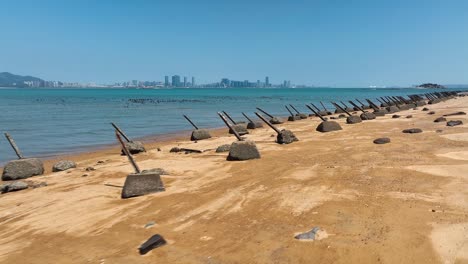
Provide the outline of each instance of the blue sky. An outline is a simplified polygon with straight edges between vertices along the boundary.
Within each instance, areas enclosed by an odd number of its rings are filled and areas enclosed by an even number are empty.
[[[410,85],[424,82],[451,83],[468,83],[468,1],[433,0],[419,1],[382,0],[364,1],[339,0],[317,1],[261,1],[257,0],[217,1],[200,0],[194,1],[94,0],[9,0],[0,0],[0,70],[37,76],[48,80],[109,82],[133,80],[163,80],[165,75],[195,76],[198,82],[217,81],[223,77],[239,80],[247,79],[254,81],[269,76],[272,83],[279,83],[286,79],[296,83],[345,87],[377,85]]]

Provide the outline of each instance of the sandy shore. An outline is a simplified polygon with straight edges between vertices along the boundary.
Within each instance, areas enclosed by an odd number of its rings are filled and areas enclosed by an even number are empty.
[[[120,199],[121,188],[108,185],[121,186],[132,169],[125,157],[120,156],[118,147],[70,157],[78,163],[78,168],[58,173],[49,172],[53,160],[46,162],[47,175],[30,178],[34,182],[47,182],[48,186],[0,195],[0,263],[468,263],[468,116],[447,116],[447,120],[462,120],[466,125],[446,128],[445,123],[433,123],[435,117],[458,111],[468,112],[468,96],[427,106],[437,114],[429,115],[419,109],[400,112],[401,118],[393,120],[390,115],[350,126],[339,120],[344,130],[325,134],[314,131],[319,122],[318,118],[289,122],[279,126],[293,131],[301,141],[288,145],[274,144],[273,131],[268,128],[251,131],[247,138],[255,141],[262,155],[262,159],[239,162],[226,162],[226,153],[214,153],[215,147],[235,140],[225,129],[216,131],[214,138],[194,143],[182,138],[149,144],[149,152],[135,156],[142,169],[163,168],[171,174],[162,177],[166,188],[165,192],[124,200]],[[138,252],[138,246],[154,234],[161,234],[169,243],[142,256]],[[319,226],[323,231],[323,239],[309,242],[297,241],[293,236]],[[210,150],[200,154],[168,153],[173,146]],[[372,142],[377,137],[390,137],[392,143],[378,146]],[[401,130],[415,127],[423,129],[422,134],[403,134]],[[89,166],[95,167],[95,171],[84,171]],[[144,228],[151,221],[156,222],[152,227]]]

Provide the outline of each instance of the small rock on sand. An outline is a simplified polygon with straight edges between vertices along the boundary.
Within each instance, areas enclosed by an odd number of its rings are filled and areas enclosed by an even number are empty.
[[[392,118],[400,118],[402,116],[398,115],[393,115]]]
[[[429,111],[429,109],[425,107],[421,110],[424,111]]]
[[[125,145],[131,154],[137,154],[142,152],[146,152],[146,151],[142,142],[136,141],[129,141],[131,142],[126,142]],[[126,155],[125,154],[122,149],[122,155]]]
[[[464,112],[454,112],[456,113],[452,113],[443,115],[444,116],[449,116],[462,115],[466,115],[466,113]]]
[[[11,161],[6,164],[3,170],[2,179],[3,181],[11,180],[15,180],[28,178],[33,176],[42,175],[44,171],[44,169],[42,161],[36,158],[30,158],[26,159],[20,159]]]
[[[311,241],[317,240],[321,240],[328,237],[328,234],[323,230],[319,227],[314,227],[313,229],[307,232],[296,235],[294,238],[300,240],[313,240]]]
[[[406,118],[409,118],[407,119],[414,117],[411,115],[407,115]]]
[[[277,136],[277,143],[282,144],[289,144],[299,140],[298,139],[292,131],[283,129]]]
[[[146,228],[146,229],[151,227],[155,225],[156,224],[155,221],[151,221],[149,222],[146,224],[145,224],[144,228]]]
[[[54,172],[58,172],[67,170],[72,168],[76,168],[76,163],[72,161],[68,160],[63,160],[54,164],[52,170]]]
[[[437,123],[440,122],[445,122],[446,120],[446,118],[442,117],[438,117],[440,118],[437,118],[433,121]]]
[[[93,171],[96,169],[93,167],[88,167],[84,170],[89,171]]]
[[[140,254],[143,255],[147,253],[153,249],[164,245],[167,243],[163,237],[161,235],[157,234],[155,235],[154,235],[140,246],[138,249]]]
[[[432,111],[428,112],[428,115],[434,115],[435,113],[435,111]]]
[[[373,143],[378,144],[386,144],[391,142],[390,138],[378,138],[374,140]]]
[[[447,122],[447,126],[453,127],[454,126],[462,125],[464,123],[460,120],[452,120]]]
[[[223,144],[225,145],[218,146],[216,150],[216,153],[228,152],[230,150],[230,146],[232,145],[228,144]]]
[[[406,133],[411,133],[409,134],[418,133],[422,133],[422,130],[418,128],[412,128],[410,129],[406,129],[401,132]]]
[[[30,186],[25,182],[21,181],[16,181],[14,182],[1,185],[0,186],[0,192],[3,193],[12,192],[26,189]]]

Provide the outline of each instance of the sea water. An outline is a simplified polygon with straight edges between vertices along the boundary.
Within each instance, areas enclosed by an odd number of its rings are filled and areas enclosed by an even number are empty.
[[[3,132],[10,132],[25,157],[45,157],[73,152],[116,143],[115,133],[109,122],[114,122],[132,138],[137,138],[186,131],[188,139],[192,126],[183,118],[183,114],[188,115],[199,128],[211,128],[225,126],[217,114],[218,111],[226,111],[236,120],[246,120],[240,113],[244,112],[254,119],[255,108],[259,107],[272,114],[280,116],[289,115],[284,106],[291,103],[302,112],[311,113],[304,105],[313,102],[320,108],[319,101],[323,101],[328,108],[332,109],[330,101],[343,101],[348,104],[348,100],[369,98],[373,99],[381,96],[404,95],[437,91],[437,90],[403,89],[333,88],[269,89],[245,88],[189,89],[14,89],[0,88],[0,163],[16,158],[7,141],[3,136]]]

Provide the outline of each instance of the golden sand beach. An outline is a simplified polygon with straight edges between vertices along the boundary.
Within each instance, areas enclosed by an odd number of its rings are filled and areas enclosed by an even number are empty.
[[[401,118],[392,119],[390,115],[350,126],[338,119],[344,130],[322,134],[314,130],[320,121],[317,117],[285,123],[277,127],[291,129],[301,141],[286,145],[276,144],[273,130],[267,127],[251,131],[246,137],[256,143],[262,159],[243,161],[226,161],[227,153],[214,153],[217,146],[235,141],[235,137],[227,134],[227,129],[216,130],[212,139],[190,142],[188,136],[164,142],[146,143],[148,152],[134,156],[141,169],[164,168],[170,174],[161,176],[167,191],[124,200],[120,197],[125,178],[133,170],[126,157],[121,155],[118,147],[66,157],[77,162],[78,168],[52,174],[50,169],[55,160],[46,161],[47,174],[27,179],[36,182],[47,182],[48,186],[0,195],[0,263],[332,263],[468,263],[468,116],[450,116],[446,120],[463,120],[464,125],[452,127],[432,122],[436,117],[459,111],[468,112],[468,96],[426,106],[437,113],[433,116],[419,109],[400,112]],[[169,243],[141,257],[137,248],[154,234],[161,234]],[[308,231],[315,227],[321,227],[320,239],[313,241],[300,241],[294,238],[296,234]],[[174,146],[208,151],[199,154],[169,153]],[[402,129],[421,127],[423,134],[403,134]],[[389,136],[391,143],[383,145],[374,144],[373,139]],[[86,167],[95,167],[94,171],[86,171]],[[153,221],[154,226],[144,226]]]

